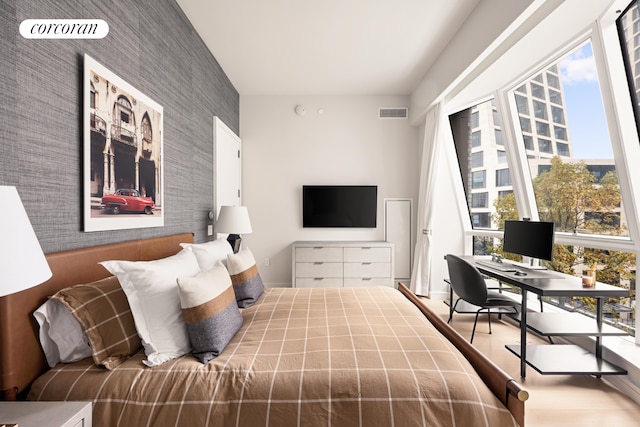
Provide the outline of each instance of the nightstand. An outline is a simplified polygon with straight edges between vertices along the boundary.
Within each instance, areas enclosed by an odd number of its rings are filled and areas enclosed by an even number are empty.
[[[42,401],[38,402],[26,401],[17,401],[15,402],[0,402],[0,426],[2,423],[11,424],[18,424],[19,427],[37,427],[41,426],[62,427],[92,427],[92,402],[54,402]]]

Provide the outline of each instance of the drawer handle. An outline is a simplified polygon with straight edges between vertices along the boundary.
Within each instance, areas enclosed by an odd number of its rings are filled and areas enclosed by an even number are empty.
[[[371,249],[371,247],[363,247],[360,249],[366,250]]]
[[[324,280],[324,278],[318,277],[312,279],[315,281],[319,281]]]
[[[363,281],[368,281],[372,280],[372,278],[362,278]]]
[[[362,262],[362,265],[370,265],[373,263],[371,262]]]
[[[313,247],[313,249],[317,250],[325,248],[323,247]]]
[[[314,262],[313,265],[321,265],[325,263],[322,262]]]

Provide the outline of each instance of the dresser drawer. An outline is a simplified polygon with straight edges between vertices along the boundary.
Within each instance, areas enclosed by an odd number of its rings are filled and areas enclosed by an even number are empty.
[[[295,258],[296,262],[343,262],[343,247],[319,246],[315,247],[299,247],[295,248]]]
[[[295,287],[300,288],[313,288],[318,287],[335,288],[339,288],[343,287],[343,278],[297,278],[295,282]]]
[[[391,278],[391,263],[372,263],[364,262],[362,263],[344,263],[344,278]]]
[[[387,247],[344,247],[344,262],[382,262],[391,263],[391,248]]]
[[[389,278],[344,278],[344,287],[358,287],[379,286],[383,286],[394,287],[393,279]]]
[[[319,278],[324,277],[343,278],[343,263],[327,262],[298,262],[296,265],[296,278]]]

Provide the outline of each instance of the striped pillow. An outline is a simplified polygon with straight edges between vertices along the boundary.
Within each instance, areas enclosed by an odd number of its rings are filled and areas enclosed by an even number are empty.
[[[244,308],[248,307],[254,304],[264,291],[264,286],[258,271],[254,257],[251,251],[247,247],[236,254],[229,254],[227,257],[227,266],[232,282],[237,302],[239,307]]]
[[[227,270],[221,262],[217,261],[212,269],[200,273],[193,277],[177,278],[179,290],[182,314],[186,324],[194,356],[205,364],[220,354],[242,325],[243,319],[236,302],[231,280]]]
[[[141,341],[137,333],[129,304],[116,276],[111,277],[87,284],[76,285],[57,292],[52,298],[58,300],[69,309],[71,313],[81,326],[87,338],[92,351],[93,360],[96,365],[101,365],[110,370],[115,368],[140,349]]]

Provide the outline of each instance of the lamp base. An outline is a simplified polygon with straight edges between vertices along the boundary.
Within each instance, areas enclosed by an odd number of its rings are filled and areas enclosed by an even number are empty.
[[[231,246],[232,248],[234,253],[238,253],[240,249],[242,240],[239,234],[229,234],[227,240]]]

